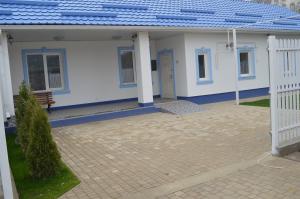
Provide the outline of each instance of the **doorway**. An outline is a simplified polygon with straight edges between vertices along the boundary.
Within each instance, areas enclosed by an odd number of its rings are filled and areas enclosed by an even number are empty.
[[[160,92],[161,98],[176,99],[175,82],[175,74],[174,55],[173,50],[169,49],[171,50],[164,50],[159,52],[158,55],[158,62],[160,81]]]

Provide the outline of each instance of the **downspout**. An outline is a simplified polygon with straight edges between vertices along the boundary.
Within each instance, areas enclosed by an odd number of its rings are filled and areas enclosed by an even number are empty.
[[[237,69],[239,68],[238,63],[237,45],[236,29],[234,29],[232,30],[233,36],[233,48],[234,56],[235,76],[235,91],[236,101],[236,105],[239,105],[240,101],[239,93],[239,89],[238,82],[239,82],[238,77],[239,70]]]

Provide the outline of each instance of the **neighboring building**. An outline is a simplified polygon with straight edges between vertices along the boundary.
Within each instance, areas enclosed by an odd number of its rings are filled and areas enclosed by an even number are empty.
[[[285,7],[291,9],[293,11],[300,12],[300,0],[253,0],[253,2],[262,3],[273,4]]]

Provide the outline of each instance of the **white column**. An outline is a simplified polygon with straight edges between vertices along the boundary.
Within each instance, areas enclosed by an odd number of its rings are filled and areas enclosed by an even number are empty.
[[[13,199],[13,192],[11,178],[10,169],[8,159],[7,149],[5,131],[4,125],[3,110],[2,101],[2,97],[0,96],[0,169],[2,182],[3,187],[4,197],[6,199]],[[2,92],[2,88],[0,86],[0,94],[4,92]]]
[[[137,80],[138,96],[138,101],[140,106],[149,106],[153,105],[153,93],[152,84],[151,67],[150,52],[149,37],[148,32],[137,32],[137,37],[134,44],[135,49],[136,67]]]
[[[14,105],[13,96],[12,85],[10,67],[9,57],[8,48],[7,34],[4,32],[0,31],[0,62],[1,80],[3,96],[4,114],[8,114],[12,116],[15,115]]]
[[[237,30],[233,29],[233,39],[234,61],[235,65],[234,63],[235,69],[235,88],[236,100],[236,104],[239,105],[239,101],[240,99],[239,95],[238,76],[239,71],[238,67],[239,67],[238,61],[237,46],[237,42],[236,31]]]
[[[277,114],[277,104],[276,106],[277,100],[277,96],[276,73],[275,75],[276,67],[276,51],[277,47],[276,38],[275,36],[270,36],[268,37],[269,55],[270,75],[270,81],[271,101],[271,118],[272,146],[272,154],[275,155],[279,155],[279,152],[277,148],[278,146],[278,136],[277,121],[278,123]]]

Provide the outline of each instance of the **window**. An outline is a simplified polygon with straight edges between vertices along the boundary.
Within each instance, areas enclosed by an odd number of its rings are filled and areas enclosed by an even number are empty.
[[[24,66],[25,79],[32,89],[34,91],[52,90],[54,94],[62,93],[68,91],[68,86],[66,70],[65,54],[63,50],[58,50],[43,49],[39,50],[23,50],[23,56],[25,59],[25,68]]]
[[[239,78],[240,80],[247,79],[251,79],[255,78],[255,61],[254,52],[254,48],[249,48],[245,47],[247,48],[240,48],[238,49],[239,73]]]
[[[202,49],[196,49],[196,58],[197,76],[197,83],[200,84],[205,84],[212,83],[212,76],[211,57],[211,53],[210,49],[206,49],[204,48]]]
[[[119,48],[119,59],[120,77],[120,87],[129,87],[136,86],[136,73],[135,60],[134,49],[132,48]]]

